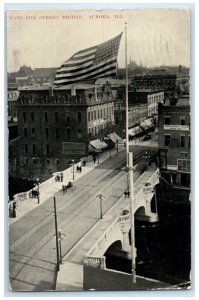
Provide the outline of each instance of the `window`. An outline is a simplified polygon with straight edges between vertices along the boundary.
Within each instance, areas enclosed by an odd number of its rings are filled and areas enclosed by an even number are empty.
[[[81,112],[78,112],[78,122],[81,122],[82,121],[82,117]]]
[[[33,158],[32,161],[33,164],[36,164],[37,162],[36,158]]]
[[[48,159],[47,158],[46,162],[49,166],[50,163],[50,160]]]
[[[185,136],[182,136],[181,134],[180,139],[180,147],[183,147],[181,148],[185,147]]]
[[[94,120],[96,120],[96,110],[94,110]]]
[[[170,146],[170,135],[165,135],[164,138],[165,138],[164,143],[165,146]]]
[[[31,121],[34,122],[34,112],[31,112]]]
[[[58,137],[59,139],[59,128],[56,128],[55,134],[57,140]]]
[[[45,112],[45,122],[48,122],[48,114],[49,113]]]
[[[69,123],[70,121],[70,119],[69,112],[66,112],[66,122]]]
[[[35,154],[36,152],[36,147],[34,143],[32,146],[32,153]]]
[[[185,117],[180,117],[180,125],[185,125],[186,124]]]
[[[28,164],[28,158],[25,158],[25,164]]]
[[[56,122],[58,122],[58,112],[56,112],[54,113],[55,121]]]
[[[26,122],[26,112],[23,112],[23,121]]]
[[[93,111],[91,111],[91,119],[93,122]]]
[[[47,128],[45,128],[45,132],[46,138],[47,140],[49,136],[49,129]]]
[[[27,135],[27,128],[24,128],[24,137],[27,137],[28,133]]]
[[[188,145],[189,149],[191,145],[191,140],[189,135],[188,137]]]
[[[165,116],[164,119],[164,123],[165,125],[169,125],[170,123],[170,116]]]
[[[177,159],[177,168],[178,172],[183,173],[190,173],[190,160],[188,159]]]
[[[96,111],[98,112],[98,119],[100,119],[100,110]]]
[[[78,129],[78,138],[82,138],[82,130],[80,129]]]
[[[33,128],[31,129],[32,135],[35,135],[35,128]]]
[[[28,152],[28,144],[25,144],[24,147],[26,155]]]
[[[46,145],[46,154],[49,154],[49,145]]]
[[[88,112],[88,121],[90,121],[90,112]]]
[[[59,159],[56,159],[55,162],[56,165],[59,165],[60,162]]]
[[[67,138],[70,138],[70,129],[68,127],[66,133],[67,134]]]
[[[183,158],[187,158],[188,157],[188,153],[186,152],[181,152],[181,157]]]

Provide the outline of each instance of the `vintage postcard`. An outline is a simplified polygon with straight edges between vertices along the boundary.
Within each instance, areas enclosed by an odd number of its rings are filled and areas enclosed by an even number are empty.
[[[9,224],[9,285],[11,291],[135,291],[162,290],[166,291],[191,289],[191,186],[190,162],[191,158],[190,71],[190,11],[183,9],[104,9],[100,10],[41,9],[37,10],[7,10],[7,90],[9,142],[8,216]]]

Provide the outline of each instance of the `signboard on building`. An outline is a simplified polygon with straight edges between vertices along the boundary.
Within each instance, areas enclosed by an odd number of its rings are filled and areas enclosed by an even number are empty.
[[[85,143],[77,142],[63,142],[63,154],[71,154],[69,155],[73,154],[74,156],[74,154],[78,155],[81,154],[79,155],[85,154]]]
[[[189,131],[190,129],[189,130],[189,125],[164,125],[164,130],[168,130],[183,131]]]

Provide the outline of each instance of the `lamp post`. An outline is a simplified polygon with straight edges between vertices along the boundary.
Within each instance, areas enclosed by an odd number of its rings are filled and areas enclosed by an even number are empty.
[[[118,152],[118,140],[117,138],[116,142],[117,154]]]
[[[104,197],[100,191],[99,194],[95,197],[100,199],[100,219],[104,218],[103,217],[102,203],[103,198],[105,198],[105,195]]]
[[[37,193],[38,205],[40,202],[40,196],[39,183],[39,178],[37,178]]]
[[[146,159],[146,172],[148,169],[148,164],[150,156],[147,151],[146,151],[143,157],[144,158]]]
[[[97,150],[98,158],[98,165],[99,163],[99,154],[100,150],[98,146]]]
[[[59,249],[59,261],[61,265],[62,263],[62,251],[61,244],[62,236],[66,236],[63,234],[62,234],[60,229],[58,229],[58,235]]]
[[[72,166],[73,180],[73,182],[75,178],[74,171],[74,160],[72,160],[72,164],[69,164]]]

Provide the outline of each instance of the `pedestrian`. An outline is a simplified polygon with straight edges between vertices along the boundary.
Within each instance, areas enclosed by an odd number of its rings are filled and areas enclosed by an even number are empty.
[[[86,161],[85,160],[81,161],[83,162],[83,166],[86,166]]]
[[[63,182],[63,173],[61,172],[60,174],[61,182]]]
[[[94,155],[93,154],[93,159],[95,165],[96,160],[96,156]]]
[[[82,169],[81,165],[80,167],[79,165],[79,171],[81,174]]]
[[[128,199],[130,195],[130,191],[128,189],[127,193]]]
[[[76,172],[79,173],[79,166],[77,164],[76,168]]]
[[[126,189],[124,193],[126,199],[127,196],[127,192]]]

